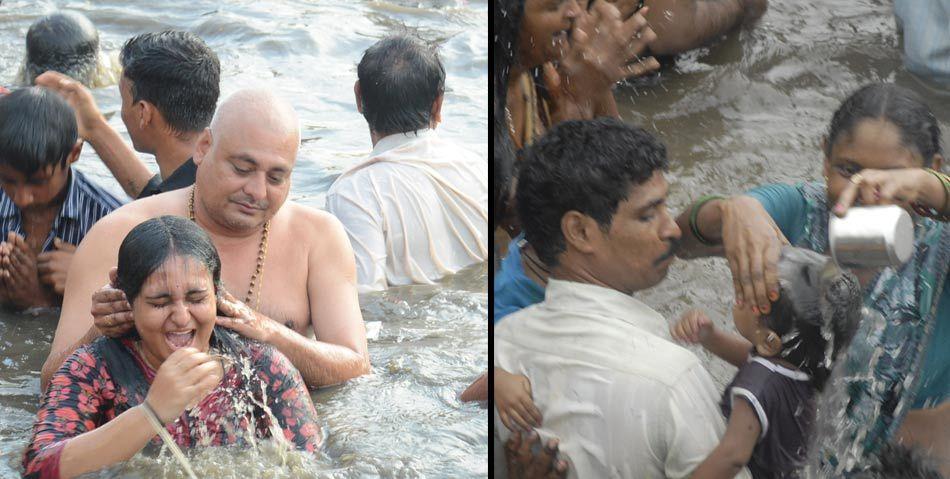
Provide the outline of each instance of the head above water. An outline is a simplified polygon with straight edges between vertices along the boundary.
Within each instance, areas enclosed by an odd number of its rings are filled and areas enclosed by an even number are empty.
[[[664,278],[673,259],[680,231],[666,207],[668,186],[663,174],[668,166],[665,145],[644,130],[610,117],[595,120],[563,122],[557,125],[530,147],[520,165],[516,193],[517,210],[527,238],[543,263],[555,269],[555,276],[573,276],[582,281],[597,283],[628,293],[654,286]]]
[[[27,83],[32,85],[36,77],[45,72],[51,70],[67,75],[89,85],[90,76],[97,70],[99,50],[99,34],[93,23],[83,14],[72,11],[64,11],[48,15],[37,20],[30,27],[26,36],[26,55],[25,70]]]
[[[833,115],[823,145],[825,155],[824,172],[826,177],[830,204],[834,204],[852,176],[864,168],[883,169],[932,167],[938,170],[943,162],[940,141],[941,132],[937,121],[931,110],[921,97],[912,91],[891,83],[877,83],[864,86],[849,96]]]
[[[161,216],[141,223],[129,232],[119,248],[116,284],[125,294],[132,307],[135,329],[142,341],[144,353],[153,365],[159,364],[177,348],[187,346],[207,350],[216,315],[216,294],[220,286],[221,262],[216,249],[206,232],[189,220],[175,216]]]
[[[818,389],[823,387],[838,355],[850,342],[859,324],[864,295],[857,280],[851,273],[839,270],[830,258],[809,250],[793,247],[784,247],[778,266],[780,297],[774,302],[768,315],[762,316],[752,313],[748,306],[734,308],[734,319],[738,332],[751,342],[759,356],[783,358],[809,374]]]
[[[194,158],[197,166],[195,207],[200,220],[212,220],[219,228],[236,232],[244,232],[260,227],[277,213],[289,194],[291,176],[300,144],[299,120],[291,104],[268,90],[246,89],[234,93],[222,102],[209,128],[203,132],[197,143]]]
[[[444,90],[445,71],[435,46],[426,45],[410,37],[401,35],[383,38],[366,50],[358,66],[358,81],[354,87],[359,109],[367,121],[371,130],[380,136],[409,132],[434,127],[441,119],[441,107]]]
[[[576,0],[553,1],[549,0],[510,0],[501,2],[506,3],[505,10],[514,14],[509,17],[503,17],[503,27],[506,31],[516,26],[517,30],[516,41],[513,45],[515,57],[513,64],[522,69],[536,68],[546,62],[558,60],[566,48],[576,18],[581,12],[581,3]]]
[[[147,33],[130,38],[123,47],[120,56],[123,72],[120,82],[120,92],[122,96],[122,118],[138,151],[154,153],[154,144],[163,134],[178,137],[193,137],[209,125],[214,114],[219,95],[220,65],[218,57],[200,37],[189,32],[171,31]]]
[[[78,140],[77,124],[73,110],[60,96],[53,92],[40,87],[25,87],[0,97],[0,182],[4,191],[14,202],[21,211],[36,206],[45,206],[54,200],[64,188],[69,176],[69,165],[78,159],[82,145]]]

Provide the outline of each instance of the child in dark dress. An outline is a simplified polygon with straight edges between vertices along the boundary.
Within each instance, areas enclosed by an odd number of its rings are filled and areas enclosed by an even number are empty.
[[[848,344],[858,325],[862,303],[861,289],[855,276],[838,270],[828,257],[803,249],[786,247],[779,262],[780,297],[773,301],[771,311],[764,315],[756,314],[747,307],[734,307],[733,316],[738,335],[716,329],[708,317],[698,312],[686,315],[670,329],[672,336],[680,341],[702,344],[704,348],[738,367],[739,371],[724,391],[721,408],[729,424],[719,445],[695,471],[693,477],[732,477],[746,465],[754,478],[795,478],[806,457],[808,441],[815,415],[815,395],[822,389],[839,354]]]

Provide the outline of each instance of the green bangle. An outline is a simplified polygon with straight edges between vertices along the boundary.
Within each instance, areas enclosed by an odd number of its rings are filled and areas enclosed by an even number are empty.
[[[946,221],[950,218],[950,213],[947,209],[950,204],[950,177],[938,171],[928,168],[923,170],[940,180],[940,184],[943,185],[943,206],[935,216],[938,219]],[[935,212],[936,208],[934,208]]]
[[[718,243],[709,240],[702,235],[698,227],[697,222],[699,212],[702,206],[709,201],[725,199],[725,197],[717,195],[705,195],[695,202],[690,211],[689,222],[690,229],[695,238],[702,244],[706,246],[717,246]]]

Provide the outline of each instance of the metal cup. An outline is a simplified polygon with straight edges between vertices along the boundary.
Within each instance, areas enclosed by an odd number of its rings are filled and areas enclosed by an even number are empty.
[[[914,246],[914,230],[912,218],[905,210],[895,205],[881,206],[853,207],[849,209],[843,219],[831,214],[829,225],[829,240],[832,256],[839,267],[845,268],[856,267],[860,268],[877,267],[898,267],[905,263],[912,255]]]

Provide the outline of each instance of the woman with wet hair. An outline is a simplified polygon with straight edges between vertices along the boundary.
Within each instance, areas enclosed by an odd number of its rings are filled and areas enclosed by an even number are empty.
[[[823,182],[805,182],[794,185],[767,185],[730,198],[707,196],[697,201],[677,219],[683,232],[682,257],[724,255],[730,262],[738,304],[750,306],[753,312],[767,314],[779,295],[776,267],[781,246],[789,243],[821,253],[829,253],[829,214],[843,215],[852,204],[871,205],[898,204],[913,214],[915,239],[913,256],[902,267],[855,269],[864,291],[864,304],[876,319],[864,321],[846,357],[844,375],[853,377],[848,386],[847,421],[836,426],[834,433],[846,444],[837,451],[857,451],[857,464],[889,441],[900,440],[906,445],[950,447],[943,439],[927,432],[937,424],[945,431],[950,425],[950,333],[950,282],[946,281],[950,263],[950,179],[940,171],[942,161],[939,124],[920,96],[895,84],[869,84],[850,95],[833,115],[824,143]]]
[[[321,432],[310,396],[301,377],[283,354],[261,343],[244,339],[215,326],[218,296],[225,295],[220,282],[221,261],[207,233],[183,217],[164,216],[141,223],[130,232],[120,247],[115,282],[131,302],[135,328],[127,337],[116,339],[102,337],[73,353],[53,377],[41,404],[24,460],[25,477],[60,478],[73,477],[127,460],[157,438],[152,422],[161,423],[179,446],[250,444],[257,438],[271,437],[273,431],[303,451],[314,452],[321,444]]]

